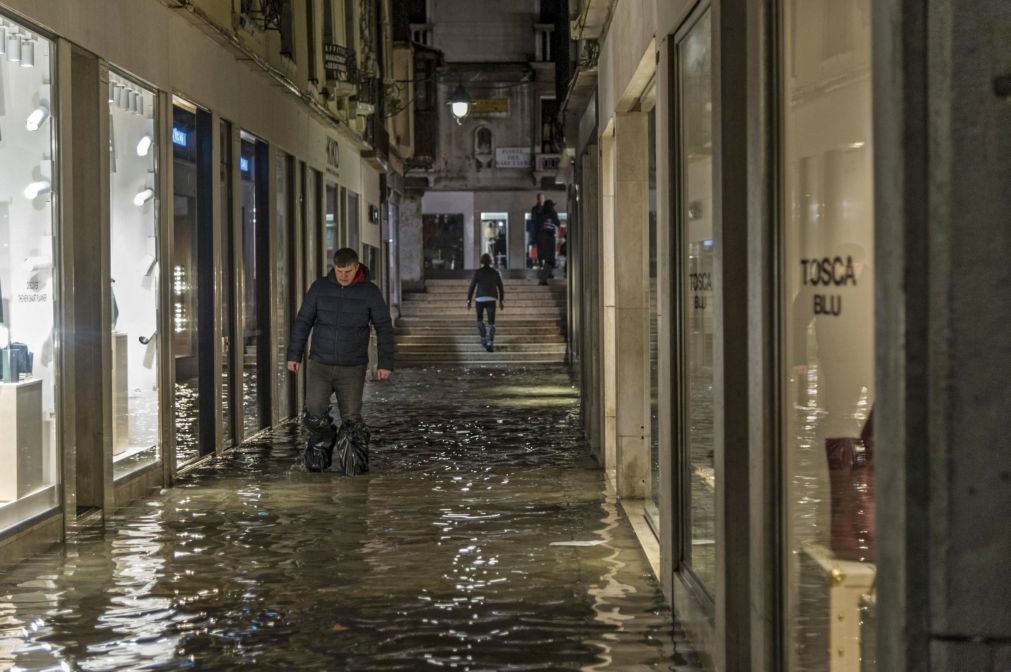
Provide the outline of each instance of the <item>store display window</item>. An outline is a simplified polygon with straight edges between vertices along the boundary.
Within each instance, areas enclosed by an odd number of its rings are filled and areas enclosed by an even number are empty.
[[[716,294],[713,273],[715,253],[713,211],[711,44],[711,10],[706,9],[687,29],[677,45],[678,111],[678,161],[679,189],[678,208],[681,302],[682,308],[680,380],[682,404],[680,428],[682,483],[686,516],[682,555],[683,564],[709,597],[715,597],[716,531],[715,527],[716,483],[713,413],[714,399],[714,322]]]
[[[160,459],[160,428],[161,424],[159,339],[157,331],[159,308],[159,252],[158,237],[159,199],[157,175],[158,157],[155,93],[127,77],[109,72],[110,192],[110,292],[111,296],[113,447],[114,477],[119,478]]]
[[[874,513],[874,363],[874,241],[869,4],[860,0],[783,4],[782,116],[781,315],[783,475],[785,656],[788,670],[866,671],[874,669],[875,572]]]
[[[291,157],[280,151],[275,158],[276,211],[273,226],[273,240],[271,252],[274,264],[274,315],[272,320],[275,355],[274,393],[279,418],[283,419],[292,416],[289,373],[287,369],[287,347],[292,318],[291,228],[293,219],[292,206],[292,194],[293,162]]]
[[[55,324],[59,295],[58,231],[55,216],[54,116],[53,43],[23,25],[0,15],[0,429],[0,533],[58,505],[59,454],[58,445],[58,342]]]

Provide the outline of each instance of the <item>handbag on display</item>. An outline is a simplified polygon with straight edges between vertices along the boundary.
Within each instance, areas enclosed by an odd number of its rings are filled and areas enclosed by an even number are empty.
[[[8,347],[0,349],[0,361],[2,361],[2,378],[5,383],[16,383],[20,381],[22,374],[31,375],[33,367],[33,354],[29,351],[28,346],[23,343],[13,342]]]
[[[874,528],[873,407],[858,438],[826,438],[825,445],[829,474],[831,517],[831,549],[838,559],[847,561],[874,562]]]

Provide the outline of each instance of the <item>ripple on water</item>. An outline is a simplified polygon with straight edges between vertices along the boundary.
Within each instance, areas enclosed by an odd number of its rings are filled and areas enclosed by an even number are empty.
[[[578,392],[564,369],[511,371],[439,369],[399,371],[393,384],[369,385],[364,413],[374,430],[370,474],[355,478],[305,472],[300,463],[301,428],[289,424],[186,475],[176,487],[117,511],[105,530],[85,530],[68,546],[15,567],[0,578],[0,668],[108,670],[230,669],[411,670],[440,667],[463,670],[694,669],[695,662],[614,500],[605,495],[603,478],[581,440]]]

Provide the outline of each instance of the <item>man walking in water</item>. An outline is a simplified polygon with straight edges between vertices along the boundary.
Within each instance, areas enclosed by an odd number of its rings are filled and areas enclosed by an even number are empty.
[[[360,422],[371,330],[370,325],[375,327],[378,343],[378,380],[388,379],[393,372],[394,344],[392,322],[387,306],[378,287],[368,280],[369,270],[359,262],[357,253],[352,249],[343,247],[334,254],[333,267],[325,277],[315,281],[306,294],[292,329],[287,355],[287,369],[296,373],[300,368],[310,331],[314,336],[307,364],[306,409],[304,422],[310,433],[310,445],[332,444],[335,433],[329,414],[331,393],[336,394],[338,407],[342,421]]]

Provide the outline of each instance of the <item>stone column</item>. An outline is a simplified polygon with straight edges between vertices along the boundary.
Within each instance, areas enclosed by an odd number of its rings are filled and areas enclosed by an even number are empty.
[[[617,115],[615,124],[614,161],[615,170],[611,246],[605,256],[614,287],[612,316],[615,339],[615,379],[616,483],[619,495],[626,498],[641,498],[645,496],[649,467],[649,449],[646,437],[649,424],[649,321],[649,292],[647,236],[648,232],[648,143],[647,115],[638,112]]]

